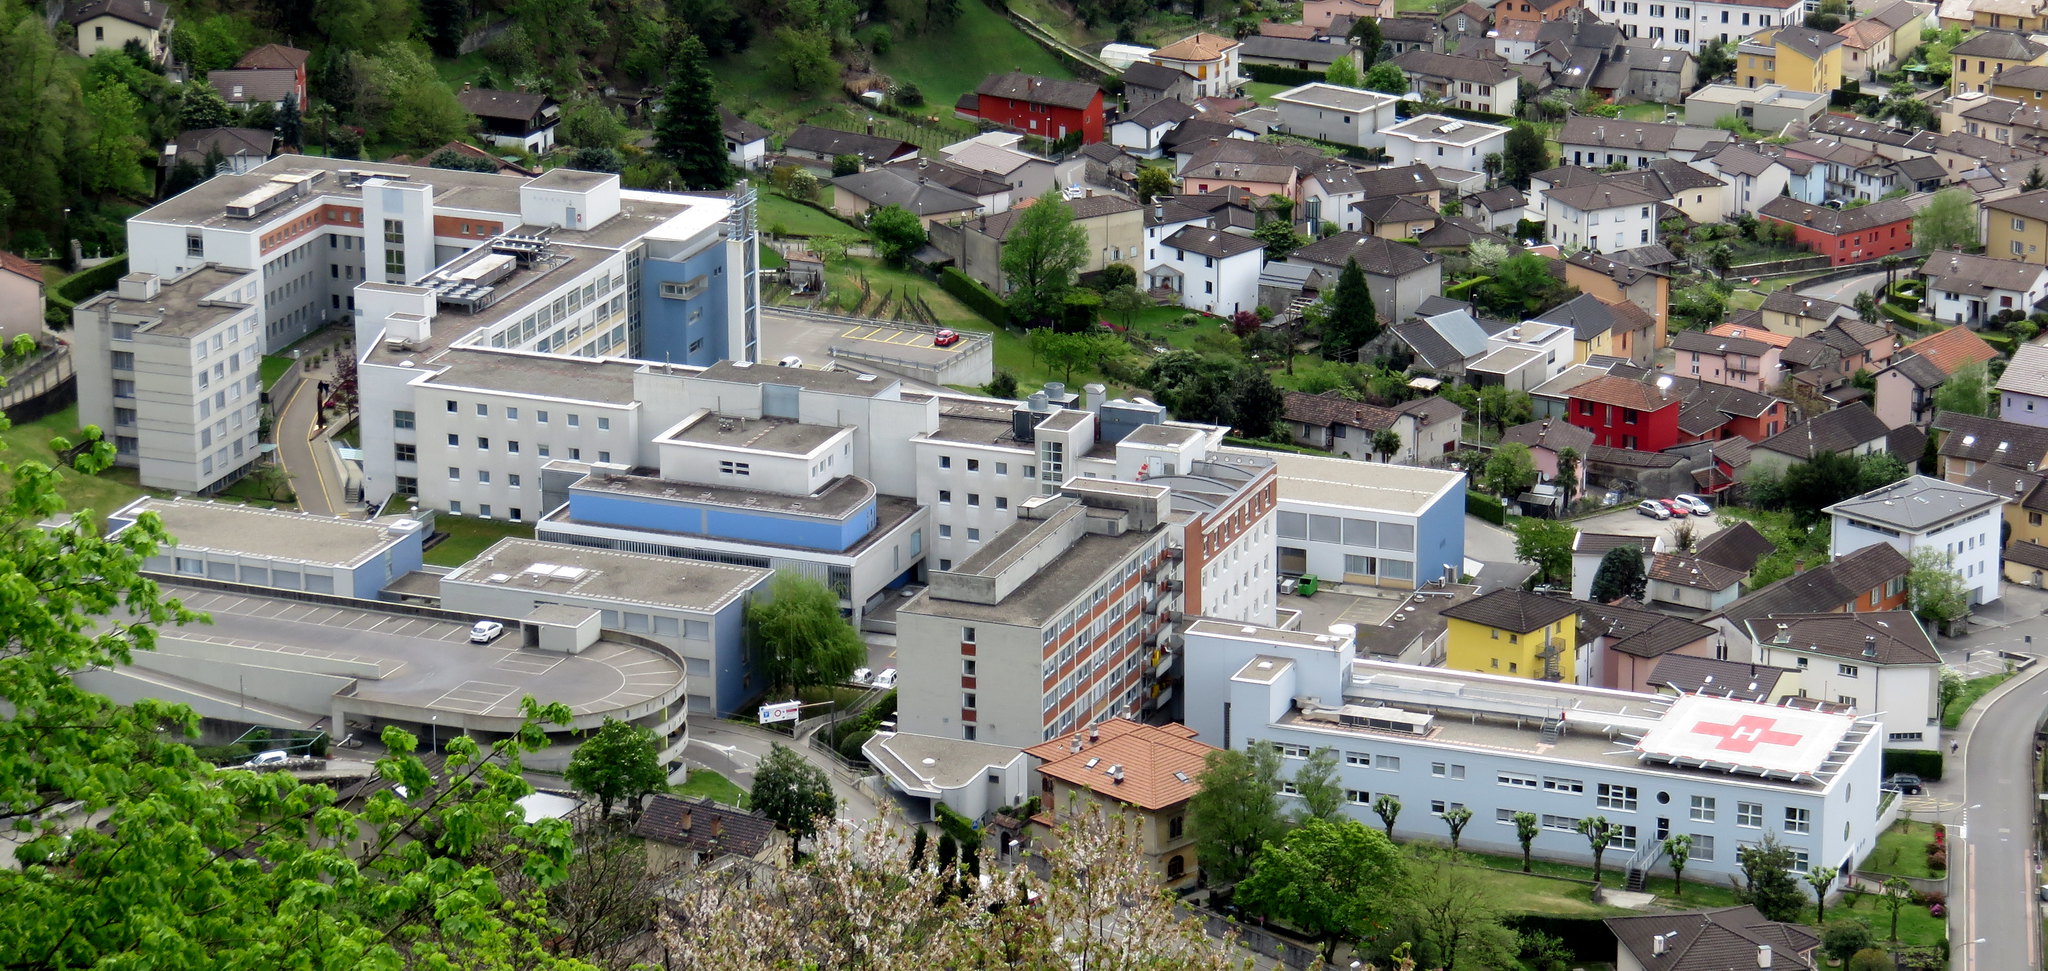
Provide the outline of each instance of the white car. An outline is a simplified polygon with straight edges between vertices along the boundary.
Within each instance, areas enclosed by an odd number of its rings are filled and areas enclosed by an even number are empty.
[[[777,361],[777,366],[788,368],[799,368],[803,367],[803,361],[798,355],[786,355]]]
[[[256,754],[244,763],[245,766],[260,766],[278,764],[288,761],[290,757],[285,750],[269,750]]]
[[[1673,501],[1689,508],[1692,514],[1698,516],[1707,516],[1712,514],[1712,508],[1706,502],[1699,498],[1688,494],[1680,494],[1673,497]]]
[[[853,672],[850,679],[852,683],[861,684],[867,684],[873,672],[870,668],[862,667]]]
[[[874,687],[886,690],[895,688],[898,673],[896,668],[889,668],[884,670],[874,678],[872,683]]]
[[[1636,508],[1639,513],[1658,520],[1665,520],[1671,518],[1671,513],[1660,500],[1643,500]]]
[[[472,643],[489,644],[504,633],[504,625],[499,622],[487,620],[479,620],[472,626],[469,639]]]

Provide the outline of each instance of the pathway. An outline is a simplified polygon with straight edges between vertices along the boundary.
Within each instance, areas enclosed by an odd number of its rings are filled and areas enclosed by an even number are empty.
[[[1956,943],[1953,967],[1960,971],[2001,971],[2040,968],[2039,906],[2035,901],[2040,869],[2033,830],[2035,796],[2033,739],[2044,715],[2048,713],[2048,682],[2038,667],[1994,691],[1962,720],[1961,811],[1952,828],[1952,844],[1963,852],[1950,873],[1952,904],[1960,904],[1951,919],[1951,937]]]
[[[1875,272],[1817,284],[1792,287],[1793,291],[1804,296],[1815,297],[1846,305],[1852,304],[1859,293],[1868,291],[1874,294],[1882,288],[1887,274],[1880,270]],[[1903,266],[1896,272],[1900,278],[1910,272],[1909,266]]]
[[[288,474],[301,510],[318,515],[345,515],[348,511],[344,496],[341,473],[324,426],[319,425],[319,382],[329,377],[327,368],[307,374],[287,399],[274,425],[278,460]]]

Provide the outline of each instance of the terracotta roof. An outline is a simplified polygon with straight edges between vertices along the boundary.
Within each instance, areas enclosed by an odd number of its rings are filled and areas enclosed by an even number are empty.
[[[1398,413],[1393,410],[1344,398],[1338,392],[1332,391],[1317,395],[1291,391],[1285,396],[1283,417],[1287,420],[1318,426],[1342,425],[1376,431],[1391,428],[1398,418]]]
[[[245,69],[287,69],[296,71],[305,68],[310,55],[309,51],[278,44],[266,44],[246,52],[234,67]]]
[[[39,286],[45,283],[41,265],[10,252],[0,250],[0,270],[11,272],[35,281]]]
[[[1822,452],[1846,452],[1871,442],[1886,440],[1889,430],[1866,404],[1859,402],[1838,409],[1823,413],[1758,443],[1756,447],[1808,461]],[[1915,456],[1906,456],[1903,460],[1911,460]]]
[[[1221,58],[1225,52],[1240,45],[1237,41],[1206,32],[1201,32],[1154,51],[1151,56],[1170,60],[1193,61],[1215,60]]]
[[[1951,327],[1906,345],[1903,349],[1926,359],[1947,375],[1952,375],[1967,364],[1988,362],[2000,356],[1996,350],[1975,333],[1964,327]]]
[[[1183,725],[1152,726],[1116,717],[1085,731],[1063,736],[1023,750],[1040,761],[1037,772],[1146,810],[1159,810],[1184,802],[1200,789],[1198,781],[1207,754],[1218,749],[1193,739],[1194,732]],[[1112,773],[1121,769],[1121,781]]]
[[[767,848],[775,830],[774,824],[763,816],[720,804],[707,797],[695,802],[671,795],[659,794],[650,798],[633,830],[635,836],[706,852],[751,858],[760,854]]]
[[[1657,411],[1680,402],[1679,397],[1643,382],[1613,375],[1603,375],[1578,386],[1566,393],[1568,398],[1592,401],[1648,412]]]
[[[1789,335],[1773,333],[1759,325],[1745,325],[1733,323],[1721,323],[1705,332],[1715,336],[1725,336],[1753,340],[1781,348],[1787,346],[1794,338]]]
[[[1797,673],[1795,669],[1781,668],[1751,663],[1688,655],[1670,655],[1660,659],[1648,679],[1649,685],[1667,687],[1684,694],[1703,693],[1769,704],[1777,695],[1777,685],[1781,679]]]
[[[1843,659],[1878,664],[1940,664],[1941,657],[1919,621],[1907,610],[1862,612],[1778,613],[1746,622],[1753,640],[1792,650],[1825,654]]]
[[[1544,596],[1516,589],[1498,589],[1441,611],[1443,616],[1518,633],[1532,632],[1575,614],[1581,602],[1568,598]]]
[[[1607,918],[1605,922],[1621,949],[1629,953],[1638,966],[1665,971],[1721,971],[1757,967],[1761,947],[1770,946],[1773,956],[1772,971],[1809,971],[1814,967],[1812,957],[1820,938],[1807,928],[1794,924],[1769,921],[1751,905],[1675,914]],[[1656,950],[1653,940],[1664,935],[1665,948],[1661,956]]]
[[[1042,104],[1075,109],[1085,109],[1102,93],[1095,85],[1080,81],[1063,81],[1014,71],[1005,73],[988,75],[974,93],[982,97],[998,97],[1033,104]]]

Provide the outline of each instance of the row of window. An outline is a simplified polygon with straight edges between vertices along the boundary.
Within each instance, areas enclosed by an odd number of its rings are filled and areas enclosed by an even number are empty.
[[[414,427],[415,415],[411,412],[394,412],[394,425],[404,429]],[[504,419],[515,422],[520,419],[521,412],[518,406],[507,406],[502,409]],[[486,418],[490,416],[490,405],[477,402],[474,406],[475,417]],[[551,420],[550,411],[543,409],[535,409],[535,418],[539,424],[549,424]],[[576,413],[566,413],[566,426],[573,428],[581,427],[581,416]],[[611,429],[611,418],[602,416],[597,418],[597,429],[604,432]],[[454,414],[459,412],[460,406],[456,400],[445,400],[446,413]]]

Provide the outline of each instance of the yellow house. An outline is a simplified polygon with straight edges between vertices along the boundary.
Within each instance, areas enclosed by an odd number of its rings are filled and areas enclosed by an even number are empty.
[[[1971,20],[1972,27],[1999,30],[2037,31],[2048,27],[2048,17],[2044,17],[2043,5],[2037,0],[1973,0],[1968,6],[1972,15]]]
[[[2032,65],[2012,68],[1993,78],[1990,83],[1990,94],[1994,97],[2016,102],[2027,107],[2048,108],[2048,66]]]
[[[1114,718],[1024,750],[1038,762],[1040,812],[1031,819],[1034,837],[1044,842],[1058,839],[1062,821],[1082,812],[1097,811],[1119,816],[1136,832],[1143,853],[1163,885],[1175,889],[1196,886],[1199,872],[1194,830],[1187,809],[1187,800],[1201,788],[1198,779],[1213,747],[1194,740],[1195,731],[1179,724],[1147,725],[1125,718]]]
[[[1570,681],[1576,668],[1577,604],[1568,598],[1544,596],[1515,589],[1500,589],[1446,609],[1442,614],[1448,621],[1446,667],[1450,669],[1552,681]]]
[[[1740,43],[1737,52],[1737,73],[1746,87],[1755,88],[1774,83],[1793,91],[1823,94],[1831,93],[1840,87],[1844,70],[1844,36],[1800,26],[1788,26],[1761,31]]]
[[[1966,38],[1953,49],[1952,94],[1972,92],[1987,93],[1999,75],[2008,70],[2026,66],[2048,64],[2048,46],[2035,41],[2024,34],[2009,30],[1986,30]]]
[[[1671,277],[1661,269],[1619,262],[1591,251],[1582,251],[1567,259],[1565,267],[1565,281],[1606,304],[1631,303],[1651,319],[1651,331],[1644,336],[1619,329],[1606,332],[1607,344],[1579,341],[1575,347],[1575,363],[1583,363],[1594,353],[1627,358],[1643,366],[1653,364],[1655,350],[1667,345],[1667,328]]]
[[[167,0],[88,0],[71,8],[66,19],[75,28],[78,53],[88,57],[103,48],[122,50],[130,40],[135,41],[156,61],[165,62],[169,54],[168,41],[172,26]]]
[[[2035,263],[2048,259],[2048,189],[2042,189],[1984,203],[1985,255],[1989,257]]]

